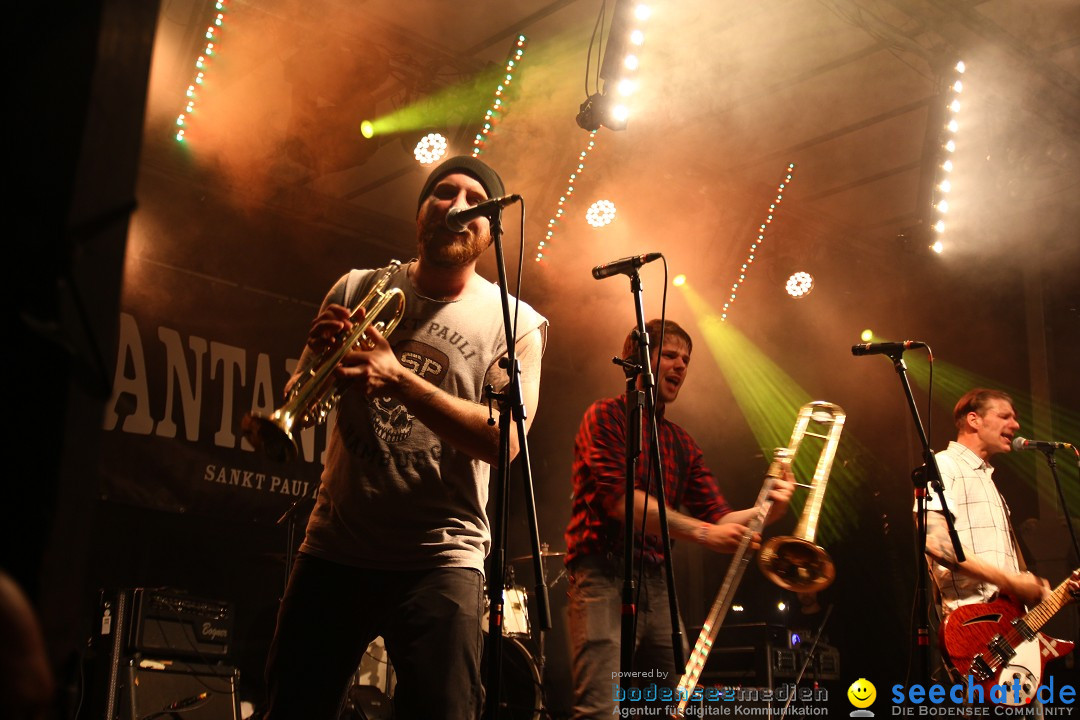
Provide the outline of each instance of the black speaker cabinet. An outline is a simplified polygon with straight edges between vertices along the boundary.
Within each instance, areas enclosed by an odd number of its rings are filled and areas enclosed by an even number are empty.
[[[148,720],[182,718],[186,720],[241,720],[238,691],[238,674],[234,667],[223,665],[205,665],[186,662],[141,658],[128,664],[125,669],[119,690],[119,712],[116,717],[122,720]]]

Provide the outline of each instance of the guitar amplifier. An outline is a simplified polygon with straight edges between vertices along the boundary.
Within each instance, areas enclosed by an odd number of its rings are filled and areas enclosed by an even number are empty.
[[[233,641],[234,614],[232,604],[225,601],[194,597],[181,591],[138,588],[132,591],[133,622],[129,639],[129,650],[165,657],[222,658],[230,654]]]
[[[120,591],[113,596],[103,595],[100,610],[100,640],[113,639],[110,643],[116,651],[129,654],[142,653],[168,658],[188,658],[206,661],[222,659],[230,655],[234,638],[234,612],[231,602],[195,597],[181,590],[154,588],[135,588]]]
[[[180,590],[135,588],[101,593],[86,671],[89,677],[91,715],[113,720],[140,712],[146,699],[142,691],[150,690],[150,702],[156,701],[155,691],[159,688],[172,699],[163,706],[181,702],[185,718],[229,717],[221,709],[233,705],[235,682],[233,669],[219,665],[230,654],[233,641],[233,608],[229,602],[194,597]],[[200,697],[206,685],[213,685],[206,697]],[[182,701],[191,700],[190,707]],[[185,695],[180,690],[192,690]]]
[[[144,658],[137,663],[130,663],[122,674],[119,689],[118,714],[108,716],[117,720],[139,720],[181,718],[188,720],[240,720],[241,714],[238,691],[239,675],[234,667],[222,665],[205,665],[173,660],[153,660]]]

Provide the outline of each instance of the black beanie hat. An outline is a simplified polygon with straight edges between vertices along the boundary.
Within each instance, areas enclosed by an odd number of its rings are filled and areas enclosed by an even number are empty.
[[[455,156],[444,161],[433,170],[428,177],[419,195],[417,212],[424,201],[431,193],[439,180],[447,175],[457,172],[467,174],[473,177],[483,186],[489,199],[505,195],[504,185],[500,177],[492,168],[482,161],[472,156]]]

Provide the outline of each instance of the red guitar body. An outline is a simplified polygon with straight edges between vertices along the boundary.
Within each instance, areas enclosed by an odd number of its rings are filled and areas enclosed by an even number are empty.
[[[1030,703],[1034,698],[1047,663],[1068,654],[1075,647],[1073,642],[1051,638],[1039,631],[1050,618],[1075,598],[1066,580],[1030,612],[1025,614],[1021,605],[1005,597],[989,603],[960,606],[947,616],[941,628],[941,645],[950,665],[962,675],[965,683],[968,675],[973,676],[975,684],[981,685],[987,702],[991,702],[993,686],[1005,685],[1008,691],[1003,699],[1000,694],[994,696],[1000,704],[1014,705]],[[1018,679],[1019,697],[1016,692]]]

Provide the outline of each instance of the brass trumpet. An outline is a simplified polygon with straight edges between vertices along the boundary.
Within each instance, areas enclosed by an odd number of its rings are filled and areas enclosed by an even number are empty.
[[[686,708],[750,559],[749,548],[753,536],[760,532],[773,503],[769,495],[775,480],[783,476],[785,467],[790,467],[805,436],[823,438],[825,443],[820,452],[809,495],[794,535],[774,538],[764,544],[758,559],[760,569],[774,582],[790,590],[823,590],[835,577],[834,565],[823,549],[812,543],[827,481],[846,415],[839,406],[824,401],[814,401],[800,408],[788,446],[776,449],[764,483],[755,504],[755,512],[732,559],[720,590],[704,622],[677,689],[678,707],[673,717],[684,717]],[[826,434],[809,432],[807,428],[811,422],[828,427]]]
[[[255,447],[277,462],[293,461],[299,453],[299,444],[295,430],[324,422],[331,411],[336,405],[348,385],[334,372],[348,353],[355,349],[371,350],[375,344],[366,334],[368,327],[375,327],[385,336],[390,334],[403,317],[405,309],[405,294],[398,288],[385,289],[390,279],[400,269],[401,261],[393,260],[387,267],[381,270],[370,290],[351,312],[353,326],[340,334],[333,345],[307,366],[293,385],[284,404],[270,415],[250,413],[243,418],[241,426],[244,437]],[[397,303],[394,314],[388,321],[377,320],[389,303],[396,299]],[[362,320],[354,320],[362,309],[365,315]]]

